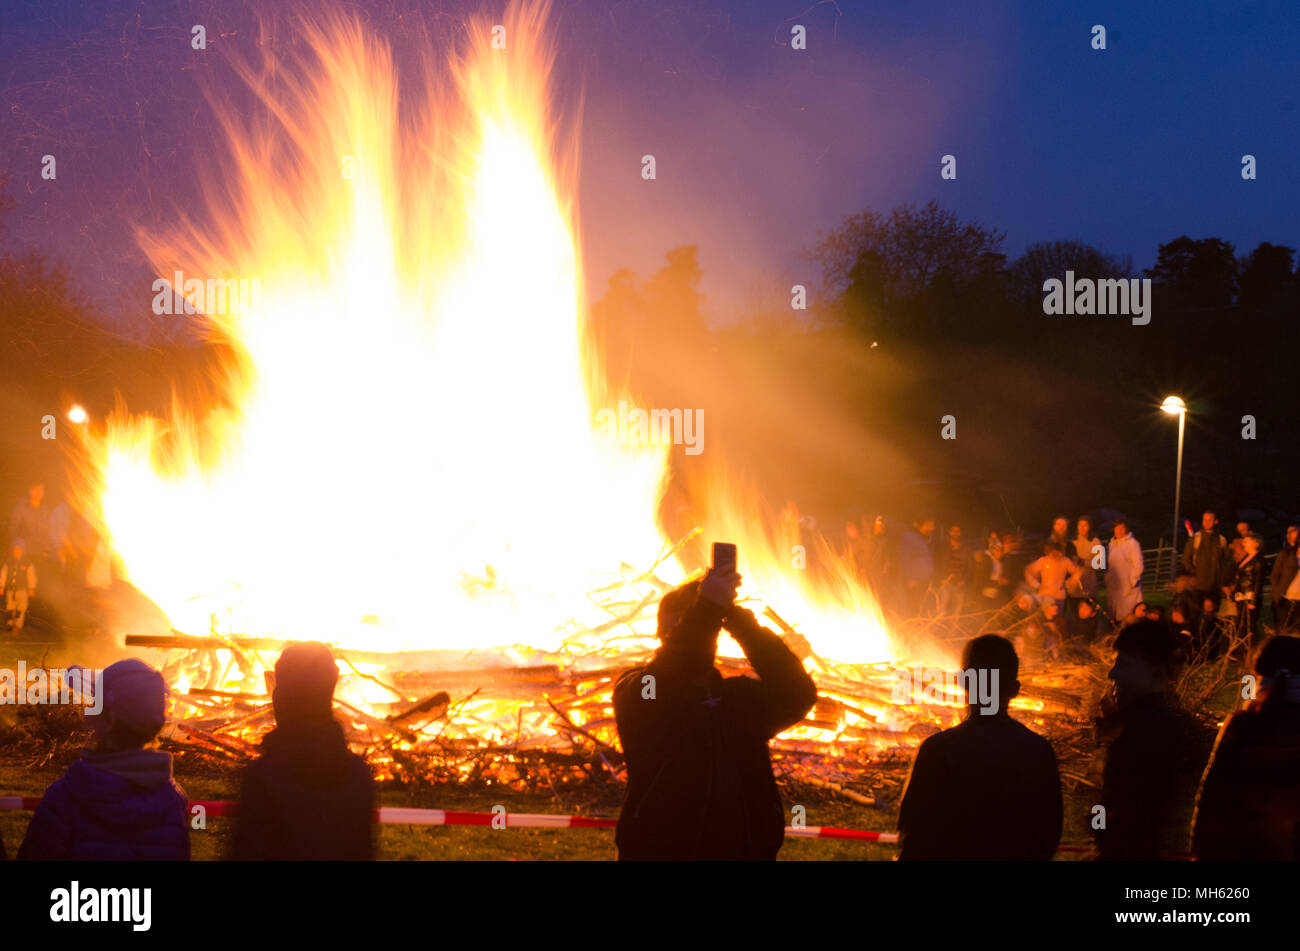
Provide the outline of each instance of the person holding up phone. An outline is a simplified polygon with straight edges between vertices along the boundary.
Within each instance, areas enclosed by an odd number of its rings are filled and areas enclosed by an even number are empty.
[[[659,604],[658,635],[662,644],[648,663],[621,676],[614,693],[616,721],[628,768],[628,792],[615,835],[620,860],[773,860],[784,841],[785,814],[771,768],[768,740],[802,720],[816,701],[816,687],[799,659],[778,636],[762,627],[750,611],[734,603],[742,577],[737,573],[735,545],[714,545],[714,564],[704,577],[667,593]],[[724,628],[736,639],[757,676],[723,677],[714,664],[718,633]]]

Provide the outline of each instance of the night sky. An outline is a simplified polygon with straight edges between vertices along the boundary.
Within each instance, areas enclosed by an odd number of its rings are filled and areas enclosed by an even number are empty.
[[[788,296],[790,282],[817,283],[803,252],[847,214],[933,198],[960,214],[1005,231],[1011,258],[1032,241],[1077,238],[1150,267],[1158,244],[1182,234],[1223,237],[1244,254],[1261,241],[1300,245],[1300,109],[1300,3],[872,3],[757,0],[668,3],[578,0],[556,4],[560,108],[582,103],[582,166],[579,200],[590,291],[598,296],[612,271],[624,265],[646,274],[677,244],[699,244],[709,313],[720,320]],[[289,4],[194,2],[5,2],[0,32],[0,93],[4,101],[0,172],[10,180],[6,242],[67,260],[78,269],[81,288],[109,319],[130,321],[132,308],[148,307],[131,288],[148,273],[130,233],[193,201],[194,174],[217,134],[199,82],[238,92],[221,59],[228,51],[255,55],[259,14],[287,29]],[[463,14],[497,5],[382,1],[348,4],[403,50],[417,42],[417,23],[439,43],[462,39]],[[40,157],[48,151],[59,158],[58,181],[40,180]],[[940,181],[939,162],[945,152],[957,156],[958,180]],[[647,152],[658,158],[658,181],[642,181],[639,160]],[[807,26],[807,51],[789,49],[791,25]],[[207,27],[208,50],[188,48],[193,23]],[[1258,181],[1241,180],[1241,155],[1258,159]],[[1107,26],[1107,50],[1090,48],[1092,24]]]

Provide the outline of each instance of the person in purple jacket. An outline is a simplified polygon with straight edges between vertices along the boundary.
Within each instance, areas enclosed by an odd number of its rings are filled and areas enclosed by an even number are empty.
[[[126,659],[105,668],[99,688],[104,694],[100,713],[86,715],[93,737],[82,757],[45,791],[17,854],[18,860],[188,860],[190,856],[187,798],[172,776],[172,755],[149,747],[165,722],[166,687],[160,673],[140,660]]]

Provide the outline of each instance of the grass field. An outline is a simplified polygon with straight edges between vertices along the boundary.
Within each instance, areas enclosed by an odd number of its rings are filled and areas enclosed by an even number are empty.
[[[613,829],[493,829],[486,827],[443,827],[387,825],[381,827],[379,845],[381,860],[611,860],[616,857]],[[450,785],[419,790],[381,790],[380,805],[487,812],[500,803],[510,812],[553,813],[561,812],[549,795],[531,795],[504,789],[500,793],[466,791]],[[853,841],[789,839],[781,853],[782,860],[889,860],[895,853],[893,847]],[[893,831],[895,810],[828,801],[806,803],[808,824]],[[63,771],[59,768],[30,769],[3,764],[0,768],[0,795],[39,796]],[[206,830],[190,832],[194,860],[220,860],[229,848],[232,820],[209,819]],[[176,777],[192,800],[229,800],[236,797],[235,779],[181,775]],[[30,812],[0,812],[0,831],[12,858],[31,818]]]

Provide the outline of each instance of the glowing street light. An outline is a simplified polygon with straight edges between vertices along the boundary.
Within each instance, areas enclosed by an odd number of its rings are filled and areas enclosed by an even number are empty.
[[[84,424],[88,419],[88,415],[85,409],[80,404],[75,404],[67,411],[67,418],[76,425]]]
[[[1171,537],[1171,580],[1176,580],[1178,559],[1178,531],[1181,485],[1181,474],[1184,439],[1184,432],[1187,407],[1184,401],[1179,397],[1171,395],[1165,398],[1160,408],[1167,414],[1177,415],[1179,420],[1176,477],[1176,485],[1173,526],[1173,533]]]

